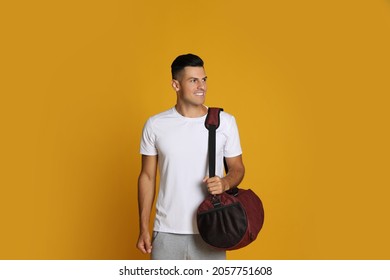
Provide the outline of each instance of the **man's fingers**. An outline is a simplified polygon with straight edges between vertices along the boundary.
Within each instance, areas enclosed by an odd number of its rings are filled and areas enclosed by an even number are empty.
[[[208,184],[215,183],[215,182],[219,182],[221,179],[221,178],[217,176],[209,178],[208,176],[204,178],[203,181],[204,182]]]
[[[221,178],[217,177],[212,177],[214,178],[210,178],[207,182],[207,183],[209,187],[213,187],[218,186],[222,184],[222,182]]]
[[[139,248],[141,252],[146,253],[144,254],[148,253],[150,254],[152,250],[152,248],[151,244],[144,244],[138,247]]]
[[[137,245],[137,248],[143,253],[151,253],[152,247],[151,240],[150,242],[150,237],[147,233],[145,237],[145,235],[140,235]]]
[[[142,241],[141,241],[137,244],[137,248],[143,253],[147,253],[146,247],[144,242]]]
[[[150,242],[148,242],[144,245],[146,245],[145,248],[145,249],[147,253],[151,253],[152,249],[152,246]]]
[[[139,244],[138,242],[137,247],[142,253],[146,253],[146,251],[144,245],[140,243]]]

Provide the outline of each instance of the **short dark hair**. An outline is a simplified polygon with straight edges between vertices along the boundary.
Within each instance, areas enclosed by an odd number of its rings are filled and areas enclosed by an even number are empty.
[[[198,56],[193,54],[185,54],[179,56],[175,59],[171,65],[171,68],[172,78],[175,79],[177,78],[177,74],[181,71],[186,67],[188,66],[199,67],[203,67],[204,63],[202,59]]]

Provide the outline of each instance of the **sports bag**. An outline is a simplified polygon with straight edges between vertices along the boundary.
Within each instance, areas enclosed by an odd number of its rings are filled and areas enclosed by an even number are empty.
[[[251,190],[246,190],[235,187],[219,195],[209,195],[199,206],[197,212],[197,224],[200,235],[205,242],[213,247],[225,250],[233,250],[241,248],[248,245],[256,239],[264,223],[264,211],[262,202],[258,196]],[[215,161],[216,131],[219,126],[219,115],[223,108],[209,108],[207,117],[205,123],[206,128],[209,130],[209,177],[215,177]],[[224,161],[226,174],[228,171],[226,161]]]

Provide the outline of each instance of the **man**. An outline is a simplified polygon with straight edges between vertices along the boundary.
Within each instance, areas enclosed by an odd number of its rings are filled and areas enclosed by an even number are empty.
[[[225,112],[221,112],[220,119],[220,125],[217,131],[217,149],[216,176],[211,178],[207,177],[208,167],[208,131],[204,125],[208,108],[204,106],[207,89],[207,78],[201,57],[191,54],[187,54],[176,57],[171,66],[172,76],[172,86],[176,93],[177,101],[173,108],[149,118],[144,127],[141,142],[142,166],[138,181],[138,191],[140,232],[137,244],[137,248],[144,253],[151,253],[152,259],[226,259],[226,252],[209,247],[200,237],[196,223],[196,209],[208,194],[219,194],[237,185],[242,181],[245,171],[241,155],[242,154],[237,126],[234,117]],[[160,181],[158,198],[156,204],[156,216],[154,222],[153,242],[149,230],[150,216],[155,194],[157,167],[159,167]],[[226,158],[229,172],[223,177],[223,157]]]

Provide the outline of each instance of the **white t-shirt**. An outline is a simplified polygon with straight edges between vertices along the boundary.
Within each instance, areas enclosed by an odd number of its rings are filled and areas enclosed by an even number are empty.
[[[159,191],[156,206],[156,215],[154,223],[154,231],[182,234],[199,234],[196,222],[196,212],[199,205],[205,198],[207,194],[206,186],[202,181],[204,177],[208,175],[208,132],[204,124],[207,115],[197,118],[187,118],[178,113],[174,107],[166,111],[149,118],[144,127],[141,141],[140,154],[153,156],[158,154],[158,163],[160,175]],[[238,130],[235,119],[232,115],[222,111],[220,115],[220,125],[217,130],[216,161],[216,176],[223,177],[223,157],[234,157],[242,154]]]

